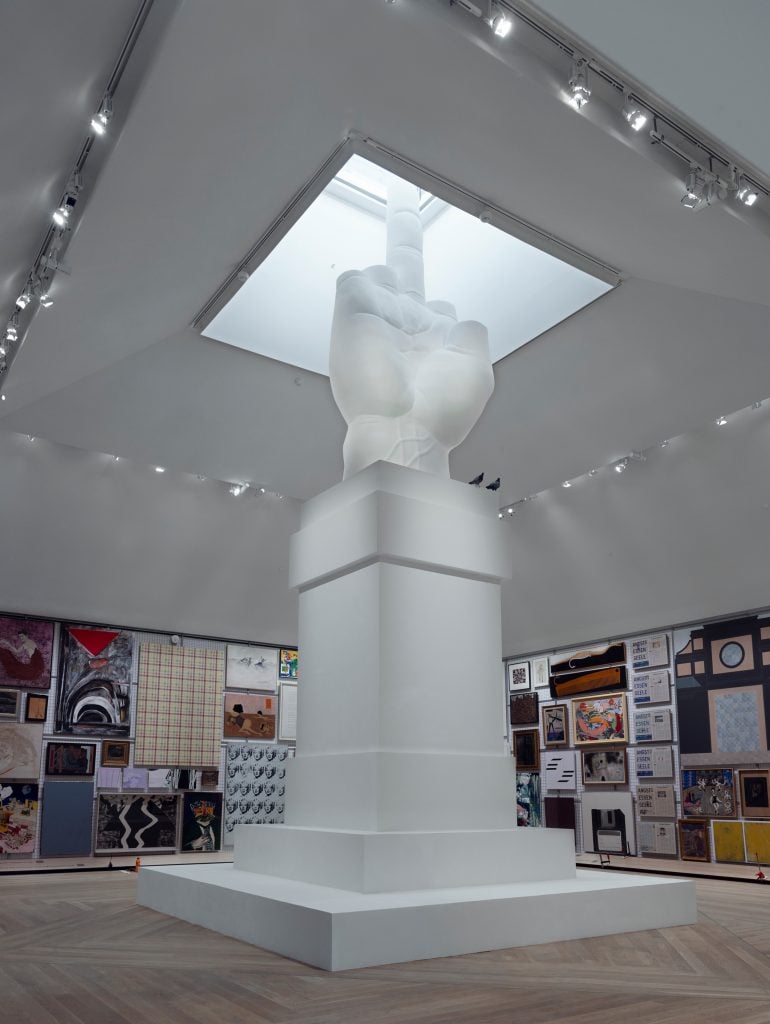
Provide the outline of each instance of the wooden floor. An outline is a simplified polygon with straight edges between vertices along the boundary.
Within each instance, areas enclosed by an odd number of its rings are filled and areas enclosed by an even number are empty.
[[[119,872],[38,876],[7,876],[0,879],[0,1023],[7,1024],[335,1024],[645,1024],[768,1024],[770,1020],[770,885],[698,880],[700,919],[698,925],[331,974],[305,966],[134,905],[135,875]]]

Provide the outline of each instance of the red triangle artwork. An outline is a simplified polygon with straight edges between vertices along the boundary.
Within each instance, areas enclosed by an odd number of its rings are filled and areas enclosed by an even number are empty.
[[[120,630],[106,630],[86,628],[67,628],[70,634],[93,658],[102,653],[120,634]]]

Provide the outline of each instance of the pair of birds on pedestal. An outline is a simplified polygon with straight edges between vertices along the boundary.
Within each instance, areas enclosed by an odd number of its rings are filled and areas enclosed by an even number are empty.
[[[491,483],[486,485],[486,489],[493,491],[499,490],[501,481],[499,476]],[[482,473],[470,481],[469,480],[469,485],[473,486],[480,487],[484,478],[484,473]]]

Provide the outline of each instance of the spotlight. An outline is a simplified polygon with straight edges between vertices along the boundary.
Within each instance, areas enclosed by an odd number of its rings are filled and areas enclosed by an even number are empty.
[[[503,518],[503,513],[501,512],[498,513],[498,518],[501,519]],[[4,399],[4,396],[3,397]]]
[[[571,481],[567,480],[566,480],[562,482],[562,487],[565,488],[570,488],[572,485]]]
[[[234,483],[229,486],[229,493],[234,496],[239,496],[244,493],[247,489],[247,485],[244,483]]]
[[[44,291],[39,297],[40,305],[44,307],[44,308],[48,308],[53,305],[53,297],[48,291]]]
[[[725,415],[721,415],[714,420],[715,424],[719,426],[727,425],[727,418]]]
[[[18,340],[18,332],[17,327],[13,323],[9,323],[6,329],[5,341],[14,342]]]
[[[16,306],[21,310],[25,309],[31,300],[31,296],[25,288],[25,291],[20,294],[16,301]]]
[[[264,487],[260,487],[259,490],[262,494],[266,493],[266,488]]]
[[[762,407],[762,403],[761,401],[757,401],[752,404],[752,409],[756,410]]]
[[[648,113],[626,94],[624,107],[622,112],[625,119],[632,129],[637,132],[641,130],[648,121]]]
[[[6,398],[5,394],[1,394],[3,395],[0,395],[0,400],[5,401],[6,399]]]
[[[661,442],[660,443],[659,447],[662,449],[668,448],[670,444],[670,440],[666,439]]]
[[[99,110],[95,116],[91,119],[90,126],[92,130],[96,135],[101,136],[105,135],[112,116],[112,102],[110,97],[105,97]]]
[[[748,207],[753,206],[757,201],[759,197],[757,190],[748,185],[742,178],[735,196],[740,202]]]
[[[685,194],[681,200],[682,205],[688,209],[697,209],[702,203],[707,201],[706,179],[703,170],[696,165],[691,165],[685,184]]]
[[[626,457],[622,459],[615,463],[613,467],[615,471],[620,474],[626,471],[629,463],[629,458]]]
[[[494,14],[495,8],[493,8],[493,13],[490,19],[490,25],[495,35],[501,38],[506,38],[510,33],[513,27],[513,22],[506,12],[499,8],[497,8]]]
[[[0,359],[5,357],[6,355],[6,349],[0,343]]]
[[[155,472],[160,474],[165,473],[165,467],[157,466],[155,466]]]
[[[572,73],[568,83],[570,96],[569,102],[579,111],[590,99],[591,91],[588,85],[587,76],[587,65],[584,58],[578,58],[573,62]]]
[[[53,221],[58,227],[63,229],[68,226],[71,212],[77,202],[77,187],[80,183],[77,182],[75,191],[65,193],[65,195],[60,206],[54,212],[52,216]]]
[[[595,469],[590,470],[588,474],[589,477],[594,477],[599,474],[599,469],[597,468],[593,468]]]

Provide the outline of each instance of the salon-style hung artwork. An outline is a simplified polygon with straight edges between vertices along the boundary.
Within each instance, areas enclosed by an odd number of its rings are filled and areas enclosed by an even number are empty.
[[[539,771],[540,765],[539,733],[537,729],[515,731],[512,736],[513,753],[515,758],[517,771]]]
[[[86,626],[64,625],[61,627],[60,676],[56,707],[56,732],[63,734],[128,737],[130,729],[131,686],[134,652],[134,633],[125,630],[97,628]]]
[[[529,690],[531,685],[530,674],[530,663],[527,661],[514,663],[510,661],[507,665],[507,673],[508,689],[510,693],[514,693]]]
[[[538,721],[538,694],[535,690],[524,693],[514,693],[509,696],[509,710],[510,722],[512,726],[527,725],[536,725]]]
[[[54,622],[10,616],[0,616],[0,686],[11,686],[24,689],[45,690],[50,687],[54,630]]]
[[[541,713],[544,744],[547,748],[569,744],[568,715],[567,704],[556,704],[543,707]]]
[[[580,698],[572,701],[571,713],[574,745],[581,746],[626,743],[628,739],[628,719],[626,697],[623,693],[601,696]]]
[[[583,781],[584,785],[604,785],[608,784],[621,785],[625,784],[627,780],[626,765],[626,754],[624,749],[608,750],[582,750],[582,759]]]
[[[517,798],[517,826],[522,827],[542,827],[540,776],[538,772],[530,771],[517,771],[516,776]]]
[[[226,685],[228,689],[241,689],[256,690],[275,693],[277,688],[279,665],[279,651],[275,648],[253,645],[227,644]]]
[[[555,655],[550,660],[550,684],[552,696],[556,699],[611,690],[626,689],[628,680],[625,662],[627,654],[626,643],[621,641],[613,643],[591,646],[571,652]]]
[[[295,649],[281,649],[279,653],[279,679],[293,681],[298,679],[298,651]]]
[[[681,774],[682,808],[684,817],[734,818],[736,815],[735,772],[730,768],[704,768],[693,770],[683,770]]]

